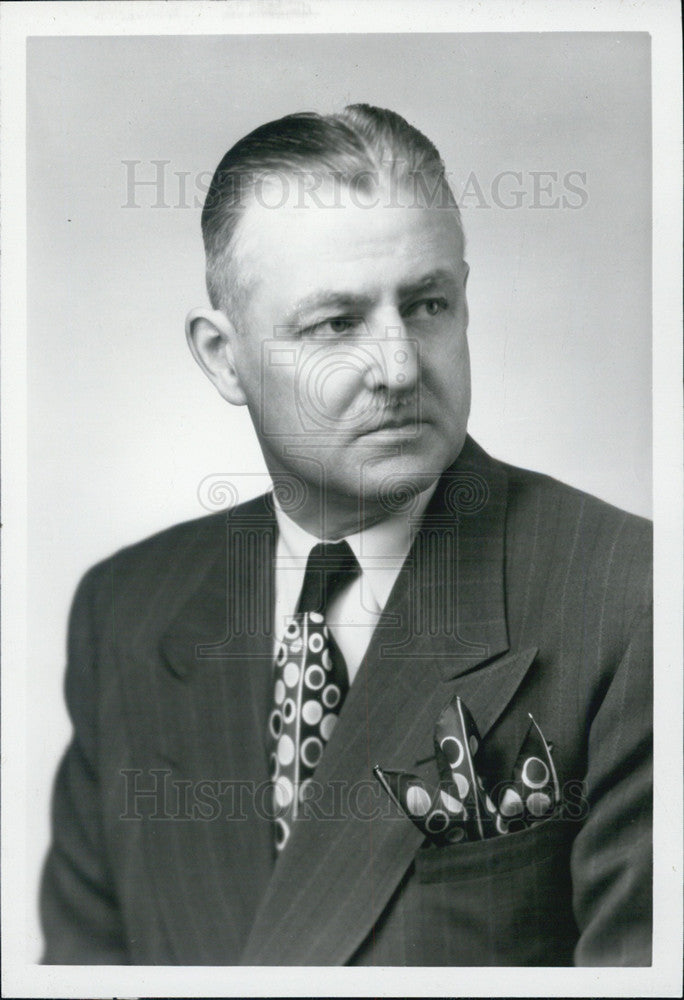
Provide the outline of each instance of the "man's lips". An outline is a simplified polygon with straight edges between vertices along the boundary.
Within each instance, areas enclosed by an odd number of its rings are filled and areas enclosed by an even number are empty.
[[[415,435],[419,432],[424,421],[413,414],[413,416],[405,416],[386,419],[374,426],[369,427],[362,430],[360,436],[364,436],[374,434],[411,434]]]

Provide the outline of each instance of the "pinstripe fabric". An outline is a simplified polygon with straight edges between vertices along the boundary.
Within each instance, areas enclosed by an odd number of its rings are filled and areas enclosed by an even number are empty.
[[[258,795],[269,787],[263,736],[269,705],[275,519],[263,498],[225,514],[175,527],[98,565],[87,575],[77,593],[71,619],[67,694],[76,733],[59,772],[54,799],[54,835],[42,885],[47,962],[114,962],[206,964],[645,964],[650,960],[650,525],[543,476],[493,462],[469,439],[458,461],[439,484],[315,776],[322,789],[311,816],[297,819],[287,850],[274,868],[271,821]],[[477,768],[490,783],[511,772],[531,711],[553,747],[566,807],[564,823],[552,821],[499,841],[425,849],[413,823],[389,809],[370,773],[374,762],[432,777],[432,728],[441,708],[457,693],[467,702],[484,737]]]

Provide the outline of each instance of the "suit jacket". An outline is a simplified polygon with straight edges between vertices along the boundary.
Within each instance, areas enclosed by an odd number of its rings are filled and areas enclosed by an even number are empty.
[[[636,965],[651,963],[651,751],[650,524],[547,477],[494,462],[469,438],[455,465],[442,476],[316,772],[317,799],[295,825],[285,853],[275,860],[265,742],[271,692],[275,519],[267,497],[168,530],[103,561],[86,575],[77,593],[71,615],[66,693],[75,733],[58,772],[53,803],[53,841],[43,876],[42,905],[47,963],[378,965]],[[415,772],[436,784],[432,729],[441,709],[458,693],[469,706],[482,736],[477,768],[490,784],[510,776],[532,713],[552,746],[563,797],[561,816],[507,837],[435,847],[390,802],[370,773],[374,763]]]

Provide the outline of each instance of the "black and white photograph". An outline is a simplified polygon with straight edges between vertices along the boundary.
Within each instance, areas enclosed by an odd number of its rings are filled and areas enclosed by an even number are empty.
[[[665,0],[628,11],[617,3],[483,5],[190,2],[3,4],[2,330],[3,334],[3,996],[493,995],[677,996],[681,986],[681,474],[681,56],[679,8]]]

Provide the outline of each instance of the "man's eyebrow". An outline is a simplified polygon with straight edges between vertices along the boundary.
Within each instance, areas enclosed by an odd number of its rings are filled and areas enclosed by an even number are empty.
[[[348,291],[318,291],[302,298],[296,303],[285,320],[286,326],[299,326],[319,312],[336,312],[354,315],[360,315],[373,304],[374,299],[372,295]],[[437,284],[456,281],[455,270],[446,267],[438,268],[399,286],[399,296],[403,299],[429,290]]]
[[[331,311],[358,314],[372,303],[372,296],[350,292],[316,292],[299,300],[287,317],[287,324],[296,325],[318,312],[325,311]]]
[[[405,283],[400,286],[400,294],[403,299],[419,293],[428,291],[438,284],[448,282],[453,284],[457,276],[454,270],[447,268],[438,268],[412,281]]]

